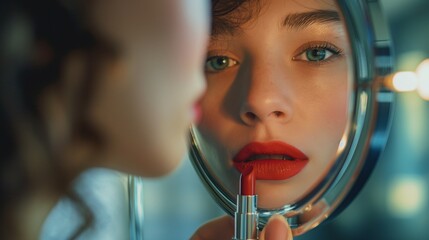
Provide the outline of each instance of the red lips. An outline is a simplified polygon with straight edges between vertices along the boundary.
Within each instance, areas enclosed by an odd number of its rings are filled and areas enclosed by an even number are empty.
[[[246,168],[252,166],[255,172],[256,178],[262,180],[286,180],[298,174],[305,166],[308,162],[308,157],[298,149],[286,143],[277,141],[263,143],[259,142],[253,142],[243,147],[233,159],[233,163],[236,169],[241,172],[245,171]]]
[[[200,103],[199,101],[197,102],[193,105],[192,112],[192,119],[193,117],[192,121],[194,124],[198,124],[200,122],[202,115],[202,108]]]

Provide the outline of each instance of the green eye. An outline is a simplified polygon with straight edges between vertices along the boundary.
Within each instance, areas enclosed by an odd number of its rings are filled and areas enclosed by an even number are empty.
[[[205,65],[205,71],[210,72],[215,72],[222,71],[237,64],[237,61],[225,56],[215,56],[208,58]]]
[[[293,58],[293,60],[302,61],[312,63],[319,63],[326,62],[335,58],[342,55],[342,50],[338,48],[331,44],[326,43],[322,43],[320,44],[309,44],[304,46],[302,51],[297,55]]]
[[[316,62],[322,61],[328,58],[334,54],[330,51],[325,49],[317,48],[312,48],[314,49],[309,49],[305,51],[305,55],[307,60],[309,61]]]

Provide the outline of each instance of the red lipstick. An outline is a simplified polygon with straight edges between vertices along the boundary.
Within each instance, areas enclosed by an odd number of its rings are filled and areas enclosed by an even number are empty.
[[[308,157],[298,149],[286,143],[279,141],[273,141],[271,142],[253,142],[248,144],[241,149],[233,159],[233,164],[237,170],[243,173],[248,167],[252,166],[254,170],[257,179],[266,180],[286,180],[296,175],[305,167],[308,162]]]
[[[234,235],[233,240],[247,240],[258,239],[258,231],[257,227],[258,223],[257,202],[257,195],[255,195],[255,172],[252,166],[251,166],[243,170],[240,179],[240,194],[237,195],[237,209],[234,215],[235,222]]]
[[[255,195],[255,174],[252,166],[251,166],[243,170],[240,179],[240,195]]]

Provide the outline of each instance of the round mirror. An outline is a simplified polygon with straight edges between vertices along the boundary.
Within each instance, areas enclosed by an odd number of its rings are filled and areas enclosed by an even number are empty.
[[[386,140],[393,98],[391,93],[381,87],[382,76],[391,72],[391,63],[389,43],[376,1],[262,0],[232,1],[218,0],[213,2],[212,11],[213,16],[211,41],[208,47],[205,68],[207,83],[207,92],[201,100],[202,117],[199,123],[191,127],[191,144],[190,155],[196,170],[209,191],[224,210],[232,216],[236,208],[236,198],[239,188],[239,173],[251,165],[255,171],[258,200],[259,224],[262,228],[270,216],[277,213],[285,216],[291,225],[294,235],[299,235],[316,226],[326,219],[337,215],[354,197],[368,177]]]

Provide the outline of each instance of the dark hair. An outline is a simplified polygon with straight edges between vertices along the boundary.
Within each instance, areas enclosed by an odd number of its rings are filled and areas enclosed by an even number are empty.
[[[87,104],[92,94],[93,89],[96,84],[94,75],[99,57],[114,55],[113,47],[106,42],[96,38],[92,33],[86,23],[85,18],[86,1],[33,0],[2,0],[0,7],[0,149],[1,158],[0,201],[1,208],[0,223],[2,227],[0,236],[9,236],[17,232],[14,220],[13,204],[17,202],[38,183],[37,178],[51,175],[54,185],[58,191],[66,192],[71,179],[60,167],[61,157],[52,147],[47,135],[47,126],[41,112],[40,99],[46,89],[53,87],[60,91],[64,87],[61,78],[64,63],[73,52],[79,51],[84,54],[88,65],[84,78],[79,81],[77,101],[74,105],[70,128],[73,135],[63,143],[67,144],[77,138],[92,141],[96,147],[102,144],[102,138],[95,128],[87,122],[85,113]],[[29,141],[39,144],[33,153],[23,153],[21,147]],[[26,159],[24,154],[35,154]]]
[[[229,33],[233,30],[239,28],[243,24],[254,18],[259,12],[261,8],[259,0],[212,0],[212,35],[216,35],[220,33]]]

